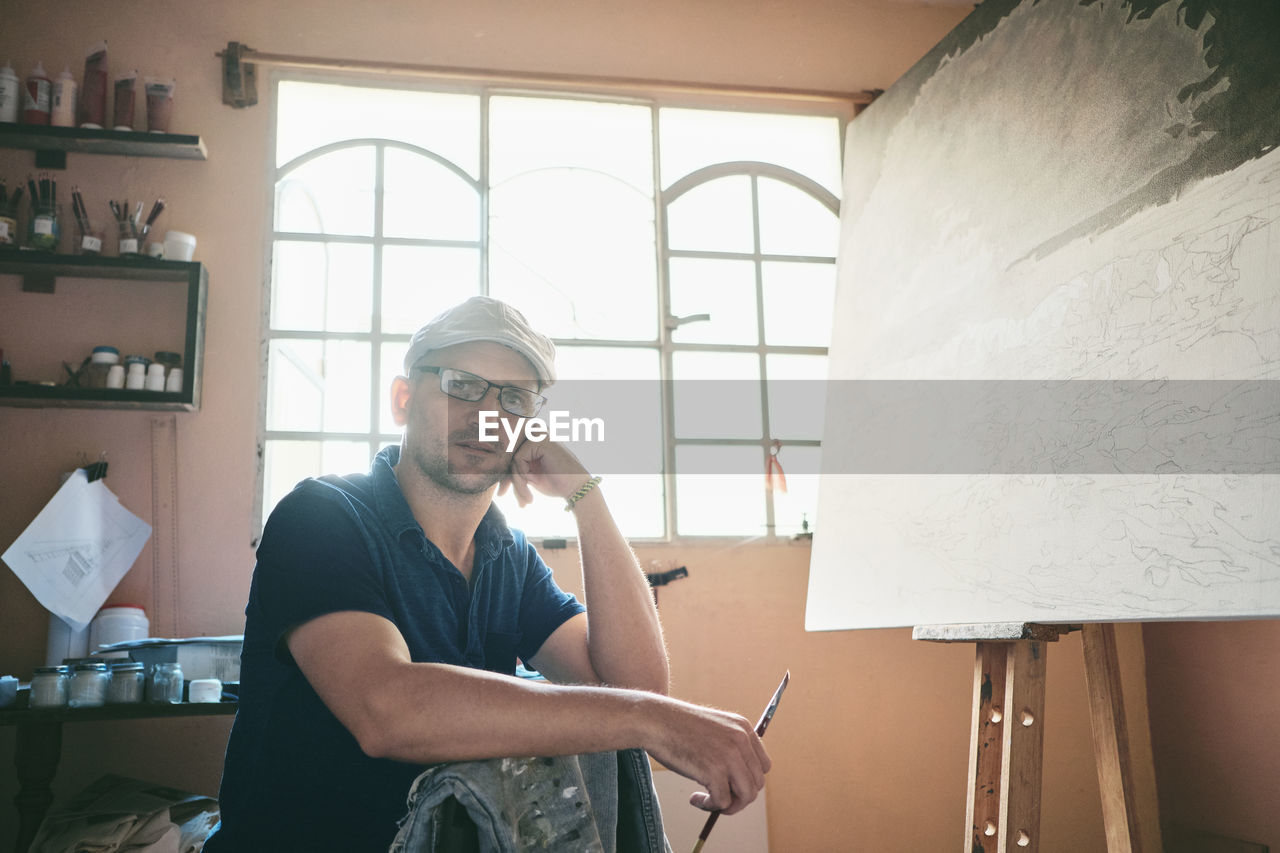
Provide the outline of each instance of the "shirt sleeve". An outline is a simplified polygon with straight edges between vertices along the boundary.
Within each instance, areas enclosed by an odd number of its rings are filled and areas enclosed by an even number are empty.
[[[526,575],[520,609],[521,638],[517,653],[522,660],[527,661],[534,657],[541,646],[560,625],[575,615],[585,612],[586,608],[571,594],[561,590],[555,582],[551,570],[532,546],[524,541],[526,561]]]
[[[310,483],[286,496],[273,511],[265,527],[252,583],[258,598],[258,609],[266,635],[271,638],[277,659],[286,664],[294,663],[283,640],[290,630],[319,616],[338,611],[363,611],[394,620],[382,578],[361,525],[338,492],[327,494],[323,484]]]

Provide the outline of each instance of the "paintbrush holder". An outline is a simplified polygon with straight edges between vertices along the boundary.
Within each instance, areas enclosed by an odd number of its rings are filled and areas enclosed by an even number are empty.
[[[118,255],[122,257],[135,256],[139,254],[139,238],[131,223],[127,221],[117,221],[118,239]]]

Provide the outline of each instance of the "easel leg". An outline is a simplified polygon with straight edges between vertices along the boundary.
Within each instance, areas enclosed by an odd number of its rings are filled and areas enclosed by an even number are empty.
[[[1039,842],[1045,693],[1045,659],[1047,645],[1038,641],[1021,641],[1008,645],[1005,729],[1003,735],[1001,786],[1001,829],[997,850],[1001,853],[1040,850]]]
[[[1085,624],[1081,630],[1094,745],[1101,794],[1104,827],[1109,853],[1153,853],[1160,849],[1159,826],[1148,814],[1148,834],[1155,838],[1144,838],[1139,812],[1143,804],[1136,798],[1128,727],[1122,693],[1114,624]]]
[[[976,655],[970,753],[971,784],[967,796],[965,853],[1002,853],[1038,850],[1043,733],[1044,685],[1046,644],[1038,641],[978,642]]]
[[[987,845],[995,841],[999,826],[999,809],[1004,699],[1006,676],[1006,644],[981,642],[976,645],[973,706],[969,760],[970,780],[966,808],[966,838],[965,853],[982,853]]]

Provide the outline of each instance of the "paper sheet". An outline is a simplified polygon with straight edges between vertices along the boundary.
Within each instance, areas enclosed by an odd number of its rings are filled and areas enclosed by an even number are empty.
[[[84,630],[137,557],[150,536],[152,527],[123,507],[101,478],[90,483],[84,470],[78,468],[3,555],[3,560],[43,606],[78,630]]]

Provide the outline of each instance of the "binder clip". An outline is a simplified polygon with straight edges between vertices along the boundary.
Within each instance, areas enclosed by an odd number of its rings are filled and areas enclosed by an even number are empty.
[[[105,459],[106,455],[104,451],[97,462],[82,466],[86,473],[87,481],[92,482],[96,480],[104,478],[107,474],[108,464]]]

